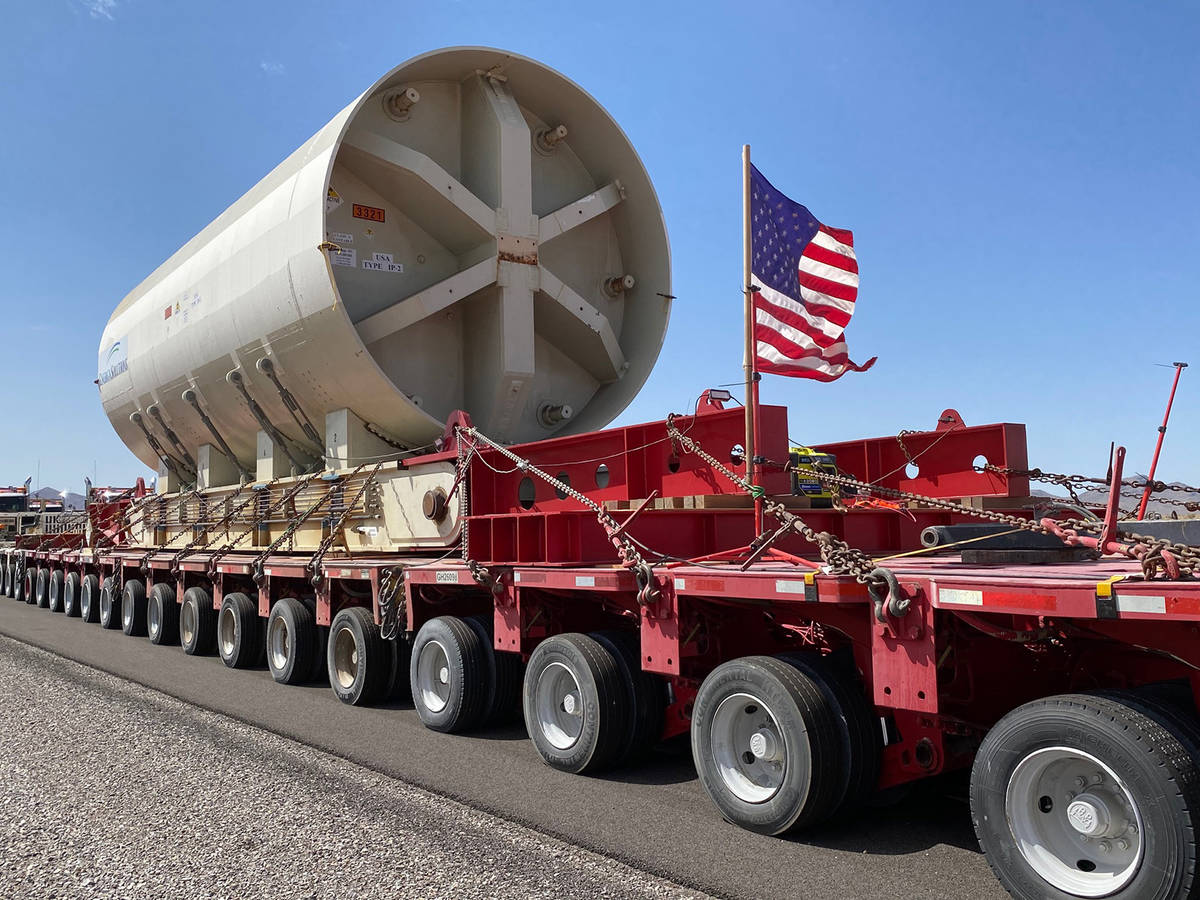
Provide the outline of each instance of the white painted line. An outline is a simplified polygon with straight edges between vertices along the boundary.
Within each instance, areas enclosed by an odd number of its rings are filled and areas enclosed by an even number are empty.
[[[963,605],[983,606],[983,591],[973,590],[951,589],[939,588],[939,602]]]

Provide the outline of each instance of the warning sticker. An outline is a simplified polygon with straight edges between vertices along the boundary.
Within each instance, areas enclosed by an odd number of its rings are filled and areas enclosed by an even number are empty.
[[[328,239],[339,244],[351,243],[354,241],[354,237],[351,233],[332,232],[328,232]]]
[[[385,209],[372,207],[356,203],[352,205],[352,212],[354,217],[382,223],[385,221]]]
[[[354,248],[345,248],[337,251],[331,251],[329,255],[331,263],[339,266],[356,267],[356,252]]]
[[[331,187],[327,190],[326,208],[326,213],[332,212],[342,205],[343,201],[342,197]]]

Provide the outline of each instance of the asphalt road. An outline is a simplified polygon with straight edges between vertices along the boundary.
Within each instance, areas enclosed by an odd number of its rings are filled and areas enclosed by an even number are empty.
[[[266,670],[228,670],[217,657],[188,657],[179,647],[164,647],[4,598],[0,603],[0,633],[254,726],[285,736],[410,784],[602,854],[677,883],[719,896],[757,898],[971,898],[977,900],[1006,897],[980,854],[970,824],[962,781],[935,781],[920,787],[897,806],[868,810],[854,821],[790,839],[765,838],[724,823],[704,796],[687,753],[664,751],[634,769],[594,778],[566,775],[543,766],[519,727],[465,736],[442,735],[425,729],[412,709],[396,707],[352,708],[339,703],[327,686],[286,687],[275,684]]]

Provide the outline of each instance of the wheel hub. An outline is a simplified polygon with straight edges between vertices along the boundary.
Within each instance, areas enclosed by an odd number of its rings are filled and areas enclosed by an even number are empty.
[[[580,685],[573,672],[567,665],[559,662],[552,662],[539,673],[534,693],[534,704],[537,720],[537,726],[545,739],[557,750],[566,751],[576,744],[584,731],[584,706]]]
[[[749,744],[750,750],[754,757],[759,760],[776,760],[779,754],[778,741],[770,731],[757,731],[751,736]]]
[[[445,647],[439,641],[431,640],[422,646],[417,658],[415,698],[431,713],[439,713],[448,705],[451,695],[449,660]]]
[[[764,803],[776,795],[782,787],[787,769],[787,754],[780,727],[772,712],[760,699],[747,693],[735,693],[722,700],[713,714],[710,736],[711,753],[725,786],[738,799],[747,803]]]
[[[1067,807],[1066,816],[1069,823],[1079,833],[1093,838],[1119,834],[1125,831],[1127,823],[1122,815],[1116,816],[1115,821],[1109,802],[1099,793],[1085,793],[1077,796]]]

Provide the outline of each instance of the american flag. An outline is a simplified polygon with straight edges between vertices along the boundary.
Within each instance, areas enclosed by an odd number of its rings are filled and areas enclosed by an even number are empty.
[[[824,226],[804,206],[787,198],[769,183],[755,167],[751,166],[752,279],[754,291],[756,370],[763,372],[832,382],[848,371],[864,371],[874,365],[875,357],[860,366],[850,361],[843,333],[853,314],[859,280],[852,231]]]

